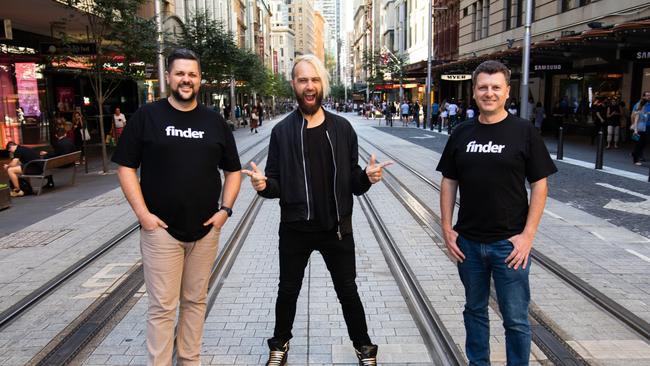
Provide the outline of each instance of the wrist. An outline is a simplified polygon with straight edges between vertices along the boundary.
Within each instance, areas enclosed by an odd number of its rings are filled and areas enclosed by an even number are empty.
[[[222,211],[226,213],[228,217],[231,217],[233,212],[232,213],[232,208],[224,205],[222,205],[219,210],[220,211]]]

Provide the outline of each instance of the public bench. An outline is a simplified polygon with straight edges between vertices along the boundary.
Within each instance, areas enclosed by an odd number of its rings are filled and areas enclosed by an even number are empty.
[[[27,163],[23,168],[23,174],[20,176],[29,180],[35,190],[36,188],[33,183],[34,178],[39,180],[37,195],[40,195],[45,182],[48,177],[53,175],[56,171],[60,171],[68,168],[72,168],[73,172],[72,171],[71,185],[74,185],[76,176],[76,162],[80,159],[81,151],[77,151],[75,152],[50,158],[33,160]],[[37,172],[42,165],[42,170],[38,173],[32,173],[31,171]]]

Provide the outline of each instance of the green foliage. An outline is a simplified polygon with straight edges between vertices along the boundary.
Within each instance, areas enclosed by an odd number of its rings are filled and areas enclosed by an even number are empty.
[[[69,34],[64,31],[57,35],[61,39],[63,44],[78,42],[89,42],[94,43],[98,54],[86,60],[94,67],[87,73],[92,81],[97,81],[99,77],[115,79],[131,79],[144,78],[144,63],[154,63],[157,49],[155,24],[153,20],[140,18],[136,13],[147,0],[69,0],[70,5],[78,9],[66,19],[62,19],[65,24],[79,21],[77,13],[82,13],[88,26],[86,34]],[[60,62],[65,62],[71,56],[65,55],[55,59]],[[97,83],[92,87],[99,87]]]
[[[331,86],[331,91],[330,93],[331,97],[335,100],[343,101],[345,98],[345,86],[342,84],[336,84]],[[351,98],[352,94],[352,90],[348,87],[348,98]]]
[[[197,53],[201,59],[201,65],[202,77],[209,83],[219,85],[228,80],[235,70],[238,61],[238,54],[239,50],[236,45],[232,33],[227,31],[223,22],[210,19],[207,13],[196,13],[186,23],[182,34],[179,41],[176,45],[190,49]]]

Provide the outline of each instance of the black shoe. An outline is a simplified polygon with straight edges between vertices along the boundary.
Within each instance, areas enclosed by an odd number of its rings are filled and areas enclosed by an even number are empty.
[[[289,351],[289,340],[283,343],[272,338],[267,341],[270,351],[269,358],[265,366],[281,366],[286,364],[288,351]]]
[[[368,345],[366,346],[362,346],[358,348],[354,348],[359,361],[360,366],[377,366],[377,359],[378,345]]]

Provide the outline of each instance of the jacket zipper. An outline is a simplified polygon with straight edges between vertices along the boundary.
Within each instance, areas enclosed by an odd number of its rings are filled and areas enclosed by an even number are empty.
[[[303,166],[306,195],[307,209],[308,211],[307,220],[310,220],[310,207],[309,198],[308,187],[306,171],[306,167],[304,149],[304,130],[306,126],[306,121],[303,117],[303,123],[301,131],[301,149]]]
[[[337,196],[337,187],[336,183],[337,177],[337,166],[334,151],[333,145],[329,135],[329,131],[326,131],[326,135],[330,146],[333,160],[334,170],[334,177],[333,181],[334,189],[334,195],[335,203],[337,218],[337,235],[339,240],[342,240],[342,236],[340,222],[341,222],[340,218],[338,201]]]

